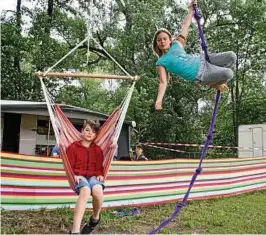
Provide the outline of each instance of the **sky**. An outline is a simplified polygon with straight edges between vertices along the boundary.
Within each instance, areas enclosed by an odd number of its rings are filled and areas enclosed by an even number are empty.
[[[16,8],[16,4],[17,0],[0,0],[0,8],[1,12],[3,10],[15,10]]]

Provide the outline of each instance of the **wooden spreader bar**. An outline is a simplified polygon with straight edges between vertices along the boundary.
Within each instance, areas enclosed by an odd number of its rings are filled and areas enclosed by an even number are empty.
[[[112,75],[106,74],[94,74],[76,73],[62,73],[56,72],[54,73],[50,72],[45,74],[45,73],[41,72],[35,72],[35,75],[39,77],[52,77],[63,78],[69,77],[84,78],[90,78],[107,79],[114,79],[131,80],[138,80],[141,78],[138,76],[134,76],[133,78],[129,76]]]

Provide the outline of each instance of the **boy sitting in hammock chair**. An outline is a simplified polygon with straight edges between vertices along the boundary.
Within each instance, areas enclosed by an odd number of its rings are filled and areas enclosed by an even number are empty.
[[[188,14],[185,19],[181,29],[181,33],[177,37],[172,39],[170,32],[164,28],[159,29],[155,34],[153,40],[153,49],[159,58],[156,63],[156,66],[159,72],[160,78],[160,83],[159,85],[157,99],[155,103],[155,110],[162,110],[162,102],[167,86],[168,72],[181,77],[186,80],[194,82],[195,85],[208,85],[217,89],[217,90],[224,91],[228,89],[227,82],[233,78],[233,72],[230,68],[236,62],[236,56],[234,52],[224,52],[209,55],[210,63],[205,60],[204,56],[200,56],[190,55],[185,52],[184,48],[188,34],[189,27],[191,23],[194,14],[193,7],[194,0],[189,7]]]
[[[73,226],[71,234],[80,234],[80,227],[87,203],[89,199],[90,195],[92,195],[93,214],[90,218],[90,220],[83,228],[81,232],[83,234],[87,234],[91,233],[100,221],[100,213],[103,200],[104,179],[103,174],[104,176],[103,159],[103,153],[100,147],[94,143],[95,138],[97,137],[97,133],[100,127],[92,121],[88,120],[84,122],[81,134],[82,140],[72,143],[67,149],[66,153],[70,164],[73,171],[75,175],[76,186],[74,190],[79,196],[75,208]]]

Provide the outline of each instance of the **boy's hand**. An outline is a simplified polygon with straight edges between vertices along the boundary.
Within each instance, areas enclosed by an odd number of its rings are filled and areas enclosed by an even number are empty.
[[[104,181],[104,177],[102,176],[98,176],[95,178],[99,181]]]
[[[156,101],[155,106],[155,110],[159,110],[158,111],[162,110],[162,101]]]
[[[79,176],[74,175],[74,178],[77,183],[80,183],[78,182],[84,178],[85,177]]]

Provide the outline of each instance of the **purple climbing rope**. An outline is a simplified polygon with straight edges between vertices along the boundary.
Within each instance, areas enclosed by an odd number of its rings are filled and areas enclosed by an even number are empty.
[[[218,107],[220,99],[220,91],[218,90],[216,94],[215,102],[215,106],[212,115],[208,132],[208,135],[201,150],[200,160],[197,168],[192,177],[187,191],[182,201],[178,203],[177,204],[172,214],[165,220],[155,229],[148,233],[151,234],[155,234],[161,230],[163,228],[177,216],[183,207],[185,207],[187,201],[191,190],[196,180],[198,175],[201,173],[202,169],[201,165],[207,153],[209,144],[211,143],[213,136],[213,130],[218,110]],[[202,50],[204,51],[205,59],[209,62],[209,58],[205,39],[202,28],[200,24],[200,16],[197,4],[193,4],[194,12],[194,16],[197,22],[199,31],[199,38],[200,36]]]

